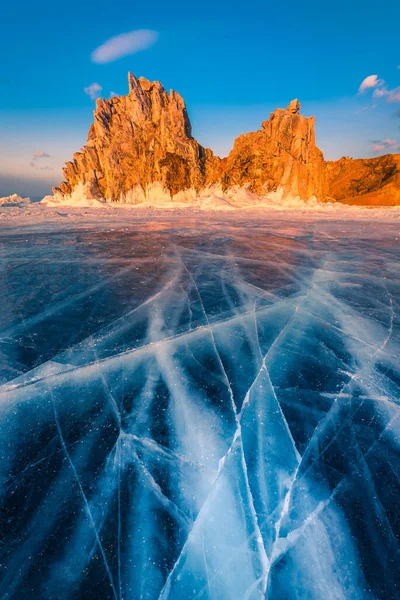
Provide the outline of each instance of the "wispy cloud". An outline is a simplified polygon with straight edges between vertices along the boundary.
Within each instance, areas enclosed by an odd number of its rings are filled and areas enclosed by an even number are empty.
[[[45,152],[41,151],[37,152],[34,152],[32,153],[33,161],[40,160],[38,159],[45,158],[50,158],[50,155]]]
[[[372,140],[372,150],[378,154],[385,151],[397,152],[400,151],[400,145],[398,141],[390,138],[387,138],[383,140]]]
[[[103,88],[99,84],[95,82],[84,88],[84,93],[88,95],[92,100],[94,100],[99,97],[100,94]]]
[[[385,98],[387,102],[391,103],[400,102],[400,86],[391,90],[386,88],[383,88],[375,89],[373,95],[374,98]]]
[[[381,86],[384,84],[384,80],[379,79],[377,75],[375,74],[366,77],[359,86],[358,93],[361,94],[365,93],[367,90]]]
[[[370,104],[372,105],[365,106],[359,110],[354,112],[356,113],[354,114],[359,114],[366,111],[367,110],[375,109],[378,106],[375,104]]]
[[[158,32],[151,30],[135,30],[130,32],[121,34],[111,38],[93,51],[91,55],[92,62],[103,64],[112,62],[121,58],[141,51],[149,48],[157,42],[158,38]]]
[[[40,170],[47,171],[52,171],[53,169],[51,166],[47,165],[41,166],[41,165],[37,163],[43,159],[51,158],[49,157],[51,156],[47,153],[42,151],[37,151],[32,153],[32,158],[30,162],[30,166],[33,168]]]
[[[118,97],[118,94],[113,91],[111,91],[110,94],[110,98]]]
[[[369,90],[373,89],[373,98],[376,99],[384,98],[388,103],[400,102],[400,86],[393,89],[389,89],[385,83],[384,79],[379,79],[377,75],[375,74],[367,77],[363,80],[358,90],[358,94],[364,94]]]
[[[30,165],[31,167],[37,169],[37,170],[46,171],[52,171],[55,170],[51,167],[47,165],[45,166],[40,166],[36,163],[32,161],[31,160]]]

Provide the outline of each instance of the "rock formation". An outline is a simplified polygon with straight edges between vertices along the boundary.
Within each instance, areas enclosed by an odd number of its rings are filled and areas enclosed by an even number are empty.
[[[332,199],[349,204],[379,206],[389,206],[400,205],[400,154],[390,154],[384,156],[368,159],[353,159],[346,157],[336,161],[329,161],[326,165],[326,171],[327,193]]]
[[[260,194],[276,191],[280,186],[284,196],[300,197],[303,201],[312,197],[323,198],[325,194],[324,168],[325,164],[322,152],[318,149],[315,143],[314,117],[307,118],[299,114],[300,104],[297,99],[292,101],[286,109],[278,109],[270,114],[270,120],[262,122],[262,130],[241,135],[235,140],[233,149],[227,158],[224,167],[223,184],[225,188],[235,185],[248,185],[252,191]]]
[[[389,155],[373,159],[343,159],[326,163],[315,142],[314,118],[300,115],[300,104],[297,99],[292,101],[286,109],[278,109],[270,114],[270,121],[263,121],[261,130],[241,135],[235,140],[233,149],[225,160],[213,155],[212,150],[204,148],[192,137],[190,123],[183,98],[171,89],[169,95],[159,82],[153,82],[128,74],[129,95],[97,100],[93,124],[90,129],[87,143],[64,168],[65,181],[53,189],[55,196],[61,200],[71,198],[79,200],[82,195],[89,199],[139,203],[149,200],[192,200],[201,192],[213,185],[222,187],[223,193],[236,186],[244,186],[256,194],[264,195],[277,191],[284,197],[339,201],[354,204],[400,204],[400,155]]]
[[[172,91],[168,94],[159,82],[151,82],[143,78],[138,79],[128,73],[129,95],[114,97],[107,100],[97,99],[94,115],[94,123],[90,128],[87,143],[80,152],[75,153],[72,161],[67,163],[63,171],[66,181],[52,190],[57,194],[70,195],[78,184],[83,184],[87,195],[91,198],[104,198],[108,200],[138,202],[143,201],[150,188],[156,188],[156,193],[167,191],[172,197],[185,190],[197,191],[213,178],[213,173],[218,170],[219,159],[213,156],[211,150],[203,148],[191,135],[191,127],[184,101],[178,93]]]

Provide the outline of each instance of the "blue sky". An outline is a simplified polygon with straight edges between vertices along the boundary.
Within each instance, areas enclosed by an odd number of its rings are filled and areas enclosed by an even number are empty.
[[[286,106],[293,97],[300,98],[303,114],[316,116],[317,142],[328,159],[335,159],[342,155],[375,156],[400,147],[400,106],[400,1],[340,0],[333,3],[289,0],[282,2],[225,0],[128,2],[121,0],[83,0],[79,3],[21,0],[2,7],[2,24],[0,74],[0,195],[16,192],[33,196],[46,194],[60,179],[62,166],[85,142],[95,103],[83,90],[96,82],[103,97],[127,92],[127,71],[161,81],[167,89],[174,88],[182,94],[187,104],[195,138],[221,155],[228,153],[235,137],[242,132],[259,128],[261,122],[278,106]],[[109,62],[94,62],[92,53],[109,39],[134,30],[155,31],[147,49]],[[363,93],[358,93],[361,83],[373,74],[377,78],[368,80]]]

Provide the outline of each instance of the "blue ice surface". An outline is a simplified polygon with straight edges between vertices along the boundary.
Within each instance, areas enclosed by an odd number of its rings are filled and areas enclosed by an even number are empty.
[[[285,218],[199,218],[158,217],[112,227],[69,223],[1,228],[0,308],[1,343],[0,432],[1,563],[0,598],[24,600],[259,600],[400,599],[400,477],[399,342],[400,256],[398,224]]]

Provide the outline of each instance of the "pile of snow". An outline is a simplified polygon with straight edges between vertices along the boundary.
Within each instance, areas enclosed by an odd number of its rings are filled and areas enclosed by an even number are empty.
[[[13,195],[2,197],[0,199],[0,206],[5,207],[23,207],[29,205],[31,201],[29,197],[25,197],[25,198],[22,197],[17,194],[11,194]]]
[[[124,193],[121,193],[120,202],[115,204],[125,204],[145,207],[164,208],[193,206],[196,202],[197,194],[193,188],[180,192],[172,198],[170,192],[163,187],[162,182],[153,182],[147,186],[145,190],[139,185]]]
[[[59,192],[53,195],[48,195],[41,200],[40,204],[50,207],[68,206],[75,207],[103,207],[107,205],[106,201],[97,199],[89,198],[87,186],[80,183],[75,188],[71,194],[65,196]]]
[[[313,197],[305,201],[298,197],[285,196],[283,188],[279,188],[275,191],[261,195],[254,194],[247,186],[234,186],[224,191],[220,185],[209,186],[199,193],[192,188],[179,193],[172,198],[168,191],[163,188],[161,182],[155,182],[144,190],[140,185],[121,195],[119,202],[112,202],[108,200],[91,198],[87,185],[79,184],[75,187],[71,195],[67,196],[57,193],[53,196],[46,196],[40,204],[49,207],[59,207],[64,206],[71,207],[112,208],[157,209],[197,209],[206,211],[255,210],[293,211],[300,212],[309,211],[346,217],[364,213],[371,217],[371,210],[381,212],[383,208],[377,207],[352,206],[336,202],[320,202],[317,198]],[[400,207],[386,207],[397,219],[400,215]]]
[[[172,197],[168,190],[163,187],[161,182],[156,182],[151,184],[144,190],[141,186],[137,186],[121,196],[121,202],[125,205],[132,205],[138,208],[173,209],[178,208],[199,208],[205,210],[230,210],[234,208],[228,200],[223,196],[222,189],[215,186],[207,188],[199,194],[193,187],[180,192]],[[113,206],[121,206],[121,203],[112,203]]]
[[[334,201],[324,202],[320,201],[314,196],[307,200],[303,200],[298,196],[284,196],[284,189],[280,187],[276,191],[267,193],[264,195],[257,195],[252,192],[245,186],[241,187],[235,186],[224,192],[224,197],[227,198],[234,208],[245,210],[257,210],[264,211],[271,210],[276,211],[306,212],[318,213],[347,218],[364,215],[371,219],[373,213],[378,215],[385,211],[392,214],[395,219],[400,218],[400,206],[375,207],[367,206],[348,205],[343,203]]]
[[[217,211],[222,210],[234,210],[235,206],[233,206],[231,202],[227,199],[222,196],[224,195],[219,195],[212,193],[209,195],[200,197],[200,201],[199,206],[202,210],[213,210]]]

